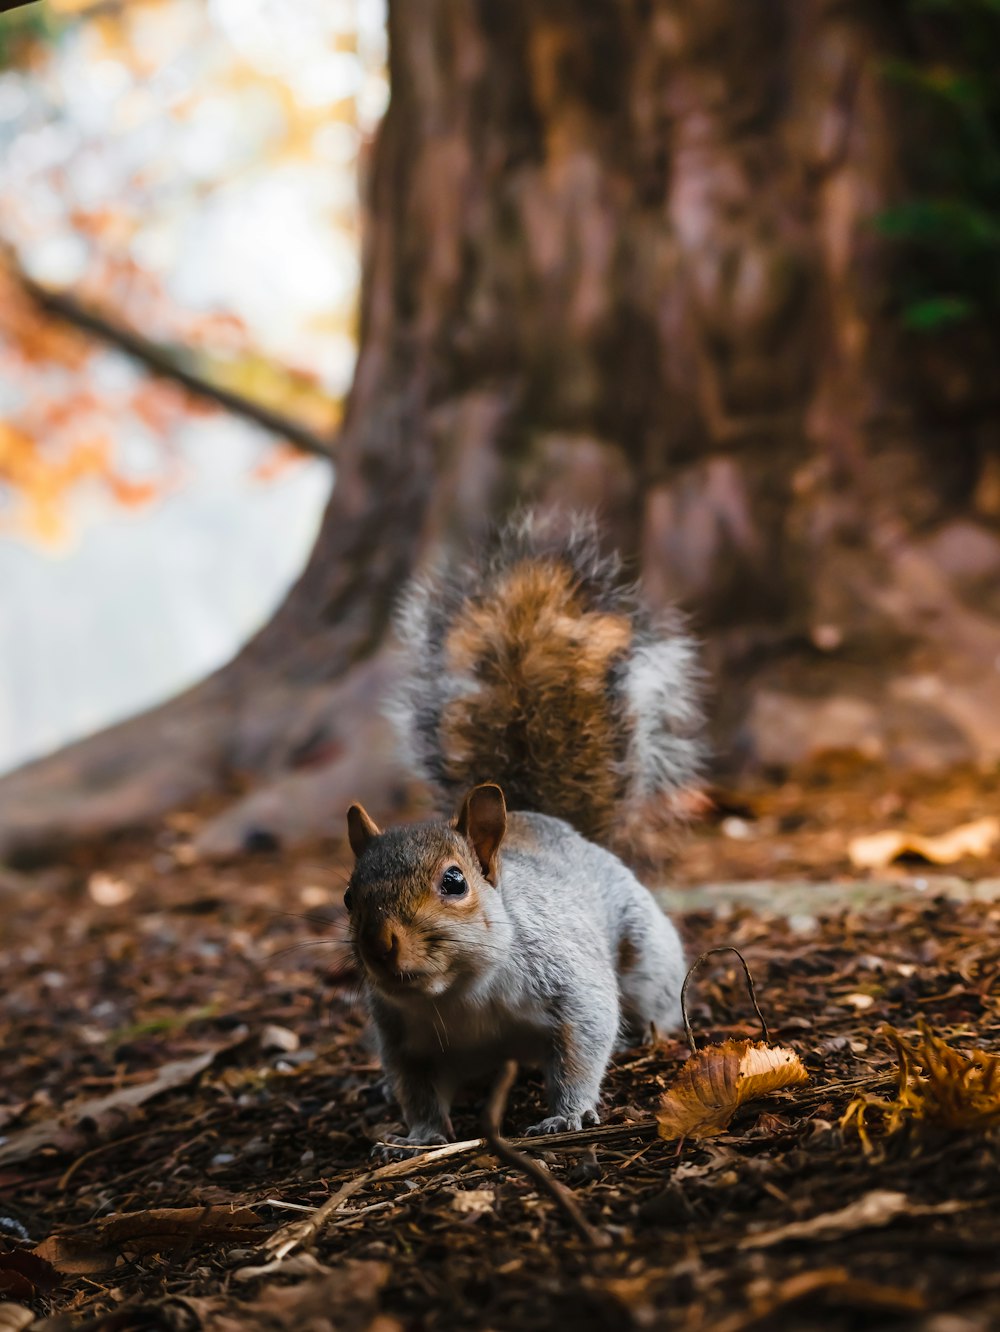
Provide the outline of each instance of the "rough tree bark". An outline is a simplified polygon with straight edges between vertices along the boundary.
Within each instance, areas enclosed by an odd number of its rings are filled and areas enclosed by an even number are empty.
[[[887,264],[870,221],[901,185],[904,132],[879,66],[900,38],[889,7],[810,0],[624,0],[587,6],[565,0],[429,1],[390,5],[391,101],[373,159],[358,369],[341,438],[336,485],[311,562],[279,613],[227,668],[178,700],[0,782],[0,853],[28,854],[62,837],[135,823],[220,789],[233,799],[205,833],[205,849],[228,850],[254,834],[305,835],[336,826],[349,796],[385,810],[399,789],[376,702],[385,684],[391,604],[402,581],[438,548],[474,542],[512,505],[599,506],[611,541],[633,560],[653,601],[677,600],[692,612],[715,680],[712,708],[721,766],[785,767],[827,748],[853,748],[874,759],[930,764],[1000,757],[1000,599],[984,595],[1000,568],[1000,485],[977,351],[948,359],[907,341],[887,313]]]

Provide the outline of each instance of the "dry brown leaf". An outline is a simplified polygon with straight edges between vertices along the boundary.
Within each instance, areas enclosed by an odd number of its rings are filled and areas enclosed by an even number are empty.
[[[883,1027],[883,1033],[895,1047],[900,1060],[896,1098],[889,1102],[863,1092],[852,1101],[841,1120],[841,1127],[856,1131],[866,1150],[872,1149],[869,1134],[870,1120],[876,1120],[885,1136],[893,1134],[909,1121],[922,1121],[952,1130],[985,1130],[1000,1126],[1000,1057],[977,1048],[967,1053],[954,1049],[922,1024],[918,1040],[908,1040],[892,1027]]]
[[[0,1146],[0,1165],[28,1160],[47,1147],[67,1152],[86,1150],[98,1141],[109,1139],[122,1132],[134,1118],[134,1112],[152,1098],[190,1082],[213,1063],[221,1051],[229,1046],[213,1048],[191,1058],[173,1061],[162,1066],[150,1081],[139,1085],[122,1087],[106,1096],[72,1103],[58,1116],[26,1127]]]
[[[215,1242],[240,1243],[262,1241],[269,1228],[250,1208],[212,1205],[181,1208],[159,1208],[101,1218],[91,1230],[52,1235],[33,1251],[64,1273],[90,1275],[113,1268],[120,1253],[137,1254],[185,1250],[195,1245]]]
[[[736,1246],[743,1250],[765,1248],[790,1240],[830,1240],[862,1230],[883,1227],[901,1216],[943,1215],[961,1210],[967,1205],[961,1202],[949,1202],[929,1206],[913,1204],[906,1194],[888,1190],[873,1190],[843,1208],[744,1237]]]
[[[47,1238],[33,1250],[34,1254],[52,1264],[61,1274],[91,1276],[111,1269],[117,1261],[118,1255],[114,1250],[100,1247],[92,1238],[74,1235],[54,1235]]]
[[[61,1283],[61,1276],[49,1262],[34,1252],[22,1249],[15,1249],[9,1252],[0,1253],[0,1300],[33,1299],[58,1287]]]
[[[389,1278],[390,1268],[387,1263],[353,1260],[347,1260],[326,1274],[294,1283],[265,1285],[256,1294],[252,1303],[224,1304],[219,1300],[190,1302],[203,1316],[205,1325],[213,1332],[283,1332],[291,1328],[307,1328],[313,1332],[399,1332],[401,1326],[378,1312],[381,1292]]]
[[[270,1228],[248,1207],[231,1207],[224,1204],[178,1208],[160,1208],[102,1218],[96,1227],[101,1244],[135,1253],[163,1252],[174,1249],[186,1249],[192,1245],[222,1240],[239,1243],[263,1239]]]
[[[483,1189],[459,1189],[454,1192],[451,1201],[451,1208],[459,1214],[475,1216],[491,1212],[495,1209],[496,1191],[487,1187]]]
[[[772,1046],[763,1042],[729,1040],[719,1045],[709,1046],[697,1052],[684,1066],[673,1084],[663,1096],[657,1115],[660,1136],[666,1139],[710,1137],[724,1132],[738,1107],[781,1089],[802,1084],[808,1080],[808,1075],[797,1054],[789,1048]]]
[[[232,1273],[233,1281],[240,1282],[254,1280],[280,1272],[283,1277],[300,1276],[319,1276],[329,1274],[331,1270],[328,1266],[323,1264],[310,1253],[302,1252],[282,1260],[278,1259],[262,1264],[241,1267]]]
[[[796,1274],[768,1288],[752,1300],[750,1309],[736,1313],[715,1325],[714,1332],[749,1332],[756,1329],[767,1329],[773,1327],[776,1316],[797,1305],[808,1304],[811,1310],[819,1303],[825,1306],[898,1314],[918,1313],[926,1309],[926,1301],[920,1292],[907,1288],[887,1285],[853,1277],[843,1267],[830,1267]]]
[[[873,869],[884,868],[904,854],[916,855],[934,864],[951,864],[967,856],[981,858],[987,855],[1000,836],[1000,819],[990,816],[958,826],[946,833],[935,837],[926,837],[899,830],[888,830],[853,838],[848,845],[849,858],[856,868]]]

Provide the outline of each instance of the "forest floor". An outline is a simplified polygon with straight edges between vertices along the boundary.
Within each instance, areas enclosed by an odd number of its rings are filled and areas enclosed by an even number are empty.
[[[411,1329],[674,1328],[687,1330],[917,1328],[925,1332],[985,1332],[1000,1325],[998,1123],[958,1130],[911,1118],[889,1136],[872,1110],[868,1145],[840,1121],[859,1093],[892,1100],[899,1060],[883,1024],[913,1037],[922,1022],[956,1049],[1000,1052],[1000,847],[940,867],[911,863],[862,872],[850,860],[853,838],[890,828],[937,835],[996,812],[1000,783],[971,773],[934,781],[848,771],[756,791],[722,792],[682,848],[671,880],[689,953],[735,944],[747,959],[773,1040],[797,1051],[810,1081],[743,1108],[720,1136],[666,1142],[656,1135],[655,1109],[689,1054],[681,1038],[615,1059],[601,1128],[521,1145],[572,1193],[591,1234],[589,1239],[531,1175],[500,1161],[481,1137],[481,1098],[460,1106],[454,1123],[461,1147],[384,1167],[370,1153],[397,1113],[378,1093],[378,1069],[365,1042],[341,901],[347,865],[341,846],[259,855],[217,866],[195,862],[189,847],[199,819],[179,815],[155,836],[89,850],[31,874],[0,874],[0,1329],[97,1330],[400,1332]],[[758,1035],[738,964],[725,954],[697,972],[689,1014],[699,1043]],[[542,1091],[536,1074],[521,1076],[503,1121],[510,1134],[537,1117]]]

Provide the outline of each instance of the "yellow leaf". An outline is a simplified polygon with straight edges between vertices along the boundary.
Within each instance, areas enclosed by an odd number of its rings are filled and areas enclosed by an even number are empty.
[[[923,1024],[918,1040],[908,1040],[892,1027],[883,1028],[883,1032],[896,1048],[900,1062],[896,1098],[890,1102],[865,1094],[860,1095],[851,1102],[841,1120],[842,1128],[856,1131],[866,1150],[870,1150],[869,1119],[873,1116],[887,1137],[911,1121],[921,1121],[952,1130],[985,1130],[1000,1126],[1000,1057],[976,1048],[967,1053],[952,1048]]]
[[[722,1044],[703,1048],[685,1064],[673,1085],[664,1095],[657,1115],[660,1136],[667,1139],[710,1137],[724,1132],[739,1106],[784,1088],[799,1085],[808,1080],[808,1075],[797,1054],[789,1048],[772,1046],[762,1042],[728,1040]]]

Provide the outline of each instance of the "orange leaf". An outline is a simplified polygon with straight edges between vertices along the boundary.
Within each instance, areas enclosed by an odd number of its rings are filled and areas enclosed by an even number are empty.
[[[842,1127],[856,1131],[867,1151],[871,1146],[868,1131],[870,1117],[874,1116],[887,1136],[896,1132],[908,1121],[919,1120],[951,1130],[987,1130],[1000,1126],[1000,1057],[977,1048],[968,1053],[954,1049],[922,1024],[919,1039],[908,1040],[892,1027],[883,1027],[883,1033],[895,1047],[900,1061],[896,1098],[889,1102],[863,1092],[850,1103],[841,1120]]]
[[[808,1075],[797,1054],[789,1048],[772,1046],[762,1042],[728,1040],[722,1044],[703,1048],[686,1063],[674,1083],[663,1096],[657,1116],[660,1136],[669,1140],[683,1137],[702,1138],[717,1135],[725,1131],[737,1109],[742,1105],[786,1087],[800,1085],[808,1080]]]

